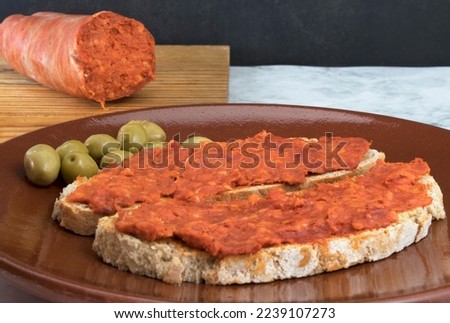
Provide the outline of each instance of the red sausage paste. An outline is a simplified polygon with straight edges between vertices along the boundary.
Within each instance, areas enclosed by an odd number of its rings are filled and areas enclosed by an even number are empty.
[[[352,177],[335,183],[321,184],[314,188],[290,194],[280,190],[271,190],[267,197],[251,196],[248,200],[205,202],[192,203],[173,199],[162,199],[155,203],[143,203],[139,208],[130,210],[119,210],[119,219],[116,223],[117,230],[150,241],[166,238],[175,238],[194,248],[204,250],[216,257],[221,258],[231,255],[250,254],[269,246],[276,246],[286,243],[304,243],[319,242],[330,237],[343,236],[361,231],[385,227],[397,221],[399,212],[429,205],[431,200],[427,193],[427,187],[419,183],[419,179],[429,173],[429,166],[423,161],[418,159],[408,164],[378,162],[376,166],[364,176]]]
[[[155,202],[159,201],[161,197],[168,197],[173,195],[176,190],[175,180],[180,174],[180,165],[175,162],[174,154],[180,160],[186,159],[188,151],[181,148],[178,143],[172,141],[167,149],[157,149],[136,155],[126,161],[125,167],[104,168],[101,172],[79,187],[67,197],[68,201],[74,203],[83,203],[88,205],[94,213],[101,214],[115,214],[118,208],[129,207],[137,203],[148,202]],[[181,152],[182,156],[177,155]]]
[[[307,174],[312,173],[318,174],[340,169],[355,169],[371,145],[367,140],[360,138],[324,137],[313,143],[303,139],[278,137],[266,132],[262,132],[255,136],[240,141],[206,143],[195,149],[182,148],[178,142],[170,142],[167,149],[145,150],[127,160],[123,167],[104,170],[67,197],[69,202],[88,204],[96,214],[113,214],[119,208],[131,206],[136,203],[157,201],[161,197],[170,197],[177,200],[198,202],[213,197],[237,187],[260,184],[285,183],[294,185],[303,183]],[[335,147],[342,147],[338,152]]]
[[[174,197],[180,199],[198,201],[206,197],[216,195],[237,187],[254,185],[280,183],[294,185],[303,183],[307,174],[321,174],[337,170],[354,170],[363,159],[365,154],[370,149],[370,142],[362,138],[324,136],[315,141],[299,138],[283,138],[264,131],[252,137],[225,143],[203,143],[200,149],[195,150],[185,163],[183,173],[177,180],[178,187]]]

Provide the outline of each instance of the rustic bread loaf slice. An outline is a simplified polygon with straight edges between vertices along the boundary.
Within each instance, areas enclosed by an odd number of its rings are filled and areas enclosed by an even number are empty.
[[[67,201],[67,197],[79,186],[88,181],[84,178],[78,178],[75,182],[64,188],[59,197],[55,202],[52,214],[52,218],[58,222],[61,226],[78,234],[83,235],[93,235],[96,229],[98,220],[106,214],[95,214],[87,204],[79,203],[72,203]],[[363,160],[354,170],[340,170],[318,175],[309,175],[303,184],[290,186],[291,185],[279,184],[248,186],[242,187],[225,193],[216,199],[229,200],[245,198],[251,194],[258,193],[264,195],[268,190],[280,187],[288,191],[293,191],[303,189],[314,185],[321,182],[330,182],[339,180],[349,176],[353,176],[363,174],[370,170],[375,164],[377,160],[385,158],[385,154],[374,149],[370,149],[365,155]]]
[[[165,239],[149,242],[117,231],[115,227],[118,216],[103,217],[98,222],[93,248],[104,261],[122,270],[127,270],[133,273],[159,279],[165,282],[177,284],[188,282],[222,285],[269,282],[277,280],[303,277],[346,268],[360,263],[376,261],[387,257],[422,239],[427,235],[432,219],[441,219],[445,217],[442,192],[432,176],[426,174],[421,181],[428,187],[428,195],[433,199],[430,205],[406,211],[398,214],[398,221],[384,228],[362,231],[356,234],[330,238],[325,241],[303,244],[285,244],[278,246],[264,248],[253,254],[228,256],[220,259],[214,257],[203,251],[189,247],[174,239]]]

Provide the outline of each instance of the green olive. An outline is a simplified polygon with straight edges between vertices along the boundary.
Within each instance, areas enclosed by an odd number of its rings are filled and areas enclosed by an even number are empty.
[[[129,151],[135,153],[142,149],[145,145],[147,141],[147,135],[145,130],[143,126],[138,124],[125,124],[120,128],[117,136],[117,140],[121,146],[121,150]]]
[[[153,122],[146,120],[132,120],[127,123],[128,124],[139,124],[143,126],[147,134],[147,142],[165,142],[166,140],[166,134],[164,130],[157,124]]]
[[[119,149],[120,145],[118,141],[113,137],[107,134],[95,134],[90,136],[85,140],[85,144],[89,151],[89,155],[96,161],[100,161],[103,156],[113,149]]]
[[[33,183],[40,186],[47,186],[54,182],[58,176],[61,164],[59,155],[54,148],[46,144],[38,144],[33,146],[26,151],[24,158],[24,166],[27,178]]]
[[[68,140],[56,148],[56,152],[59,154],[61,161],[67,153],[72,152],[82,152],[88,154],[89,150],[88,149],[84,143],[78,140]]]
[[[126,159],[132,156],[133,155],[131,152],[117,149],[117,150],[110,151],[110,152],[103,156],[99,164],[100,168],[104,168],[113,167],[119,165]]]
[[[201,142],[212,142],[212,140],[206,137],[200,136],[193,136],[186,139],[186,140],[181,143],[182,147],[187,148],[195,148],[199,147]]]
[[[88,178],[98,173],[98,166],[94,159],[90,155],[85,153],[75,152],[69,152],[64,158],[61,163],[61,174],[63,178],[66,183],[71,183],[79,176],[83,176]]]

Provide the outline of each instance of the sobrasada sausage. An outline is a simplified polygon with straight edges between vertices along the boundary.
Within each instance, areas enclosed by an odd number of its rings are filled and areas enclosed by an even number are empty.
[[[0,25],[0,55],[12,68],[46,86],[72,95],[97,101],[104,107],[105,102],[128,96],[140,89],[155,77],[155,43],[154,38],[141,22],[109,11],[104,11],[91,15],[72,15],[50,12],[41,12],[28,16],[18,14],[7,17]]]

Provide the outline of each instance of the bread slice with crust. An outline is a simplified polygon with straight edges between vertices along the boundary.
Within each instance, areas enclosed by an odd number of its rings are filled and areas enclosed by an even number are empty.
[[[349,176],[354,176],[363,174],[370,170],[375,165],[376,161],[380,159],[384,160],[385,154],[374,149],[370,149],[365,155],[363,160],[354,170],[340,170],[318,175],[311,175],[307,176],[305,182],[299,185],[272,184],[268,185],[247,186],[240,188],[234,189],[221,195],[216,199],[225,200],[243,199],[252,194],[258,193],[264,195],[268,190],[281,187],[287,191],[294,191],[304,189],[313,186],[318,183],[325,182],[331,182],[339,180]],[[88,181],[86,178],[78,178],[76,181],[64,188],[59,197],[55,202],[52,214],[52,218],[58,222],[61,226],[78,234],[83,235],[94,235],[99,220],[105,214],[97,214],[92,211],[87,204],[79,203],[71,203],[67,201],[67,197],[79,186]]]
[[[428,194],[432,199],[432,203],[425,207],[416,208],[399,214],[398,221],[384,228],[362,231],[355,234],[330,238],[325,241],[303,244],[287,244],[264,248],[253,254],[227,256],[221,259],[211,256],[207,252],[189,247],[174,239],[165,239],[148,242],[116,230],[115,223],[118,219],[117,215],[100,218],[97,228],[93,248],[104,261],[122,270],[159,279],[168,283],[179,284],[183,282],[190,282],[220,285],[269,282],[277,280],[303,277],[346,268],[360,263],[376,261],[387,257],[422,239],[427,235],[432,219],[441,219],[445,217],[442,192],[432,176],[426,175],[420,180],[428,187]]]

